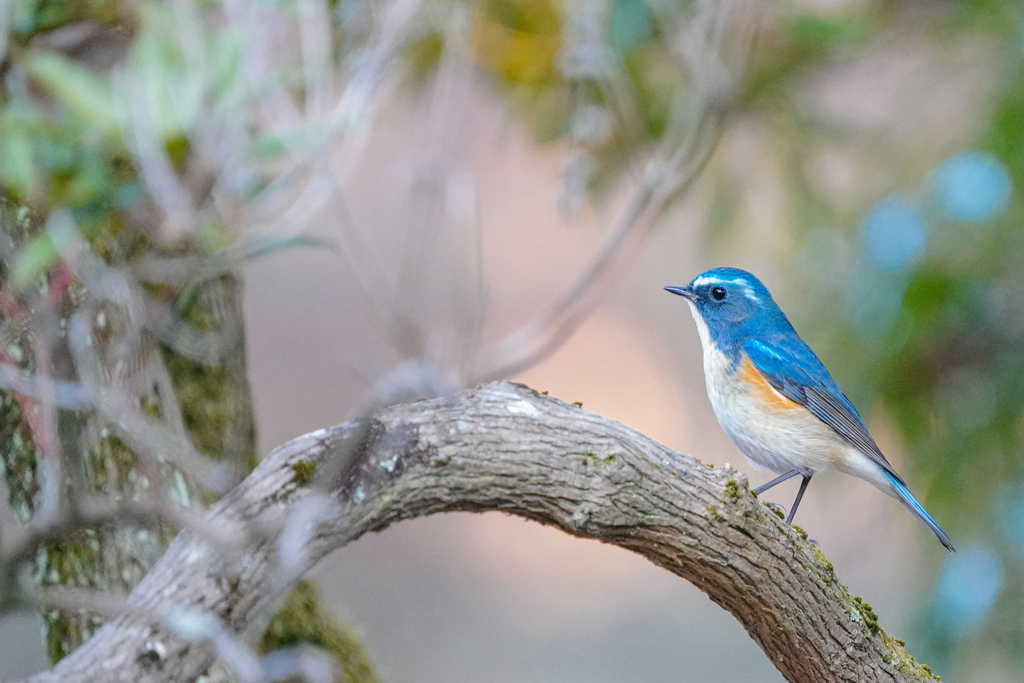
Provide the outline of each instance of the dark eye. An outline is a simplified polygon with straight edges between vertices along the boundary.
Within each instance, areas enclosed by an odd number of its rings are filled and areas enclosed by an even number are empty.
[[[713,287],[710,292],[712,298],[717,301],[721,301],[726,297],[727,293],[724,287]]]

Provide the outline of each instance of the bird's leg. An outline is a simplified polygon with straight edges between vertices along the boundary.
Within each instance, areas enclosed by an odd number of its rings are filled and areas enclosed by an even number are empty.
[[[780,483],[800,474],[800,470],[794,469],[779,476],[765,484],[758,487],[753,490],[754,495],[758,495]]]
[[[803,479],[785,522],[791,524],[796,511],[811,478],[811,475],[803,475]]]

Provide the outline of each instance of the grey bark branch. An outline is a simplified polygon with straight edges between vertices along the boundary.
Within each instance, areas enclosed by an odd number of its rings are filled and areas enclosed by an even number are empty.
[[[206,525],[223,530],[252,528],[254,523],[268,535],[242,552],[217,550],[200,537],[184,531],[129,598],[129,613],[107,623],[92,639],[49,671],[28,679],[37,682],[190,680],[208,668],[214,658],[212,646],[173,635],[159,619],[180,605],[192,606],[217,616],[228,631],[242,635],[264,607],[288,587],[279,585],[278,537],[296,509],[307,513],[318,496],[327,495],[328,504],[317,507],[319,521],[300,557],[281,558],[304,571],[331,550],[402,520],[441,512],[502,510],[560,528],[567,533],[619,545],[694,583],[737,619],[789,681],[933,681],[929,671],[908,656],[901,644],[879,628],[869,608],[851,597],[821,553],[748,492],[744,476],[731,468],[711,468],[656,443],[628,427],[517,385],[497,382],[448,398],[395,406],[361,423],[355,421],[302,436],[276,449],[206,516]],[[313,466],[326,477],[308,479]],[[351,459],[351,466],[339,467],[338,458]]]

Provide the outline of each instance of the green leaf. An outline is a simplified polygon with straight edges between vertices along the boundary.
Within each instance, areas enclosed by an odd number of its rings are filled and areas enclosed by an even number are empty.
[[[251,261],[266,257],[278,252],[298,247],[305,247],[335,251],[336,247],[335,243],[326,239],[308,235],[296,235],[282,238],[266,237],[252,239],[247,249],[246,260]]]
[[[249,152],[256,160],[274,160],[285,156],[288,151],[288,147],[283,136],[279,134],[268,134],[255,139],[249,146]]]
[[[109,81],[90,70],[52,52],[40,52],[32,55],[24,62],[29,73],[57,100],[72,114],[82,119],[84,123],[105,135],[115,135],[118,128],[111,87]]]
[[[33,197],[37,175],[31,140],[26,131],[21,126],[5,125],[0,130],[0,178],[7,188],[13,190],[24,198]]]
[[[40,275],[47,272],[58,261],[58,253],[53,243],[48,235],[43,234],[38,236],[24,247],[18,256],[17,261],[13,270],[11,280],[14,287],[19,290],[25,289]]]
[[[825,17],[809,13],[801,12],[788,17],[788,30],[793,43],[800,49],[811,52],[826,50],[844,43],[862,40],[869,35],[869,26],[866,20],[859,15],[836,17]]]
[[[184,137],[202,113],[202,104],[204,81],[198,74],[188,75],[184,72],[180,54],[167,30],[168,22],[173,23],[166,8],[151,4],[147,4],[143,13],[145,30],[139,35],[132,48],[131,59],[132,66],[146,88],[147,98],[152,109],[151,118],[157,134],[164,140]]]

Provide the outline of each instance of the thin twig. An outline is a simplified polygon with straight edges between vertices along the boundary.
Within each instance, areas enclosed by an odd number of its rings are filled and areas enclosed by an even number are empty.
[[[730,2],[703,2],[688,34],[691,38],[683,52],[693,84],[696,111],[691,126],[676,148],[672,132],[666,134],[654,159],[648,163],[643,175],[626,206],[592,258],[547,310],[484,351],[477,380],[482,381],[511,376],[535,364],[557,349],[593,309],[597,302],[595,294],[606,282],[613,265],[637,250],[623,249],[629,240],[642,241],[650,235],[669,203],[690,189],[710,159],[722,133],[735,80],[722,65],[719,54],[723,47],[720,42],[712,44],[706,36],[708,32],[721,42],[725,24],[739,16],[746,21],[745,10],[748,0],[734,0]]]

